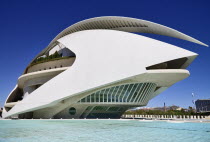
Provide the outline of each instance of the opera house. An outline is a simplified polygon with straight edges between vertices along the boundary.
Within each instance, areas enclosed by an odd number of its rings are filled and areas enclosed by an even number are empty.
[[[28,64],[23,73],[18,79],[17,84],[8,96],[3,109],[3,118],[8,118],[17,117],[23,119],[46,119],[93,118],[120,118],[123,113],[130,108],[144,106],[153,98],[174,84],[188,77],[190,73],[186,69],[193,61],[197,56],[197,54],[182,48],[164,42],[140,35],[137,33],[148,33],[162,35],[177,38],[206,46],[207,45],[189,36],[171,28],[162,25],[147,21],[138,19],[123,17],[100,17],[88,19],[77,23],[67,28],[60,33]]]

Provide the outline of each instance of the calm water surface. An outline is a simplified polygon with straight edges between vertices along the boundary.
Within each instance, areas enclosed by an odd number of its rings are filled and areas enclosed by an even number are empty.
[[[61,142],[97,142],[105,142],[109,141],[114,142],[120,142],[124,141],[135,142],[210,142],[210,123],[179,123],[159,122],[157,121],[153,122],[149,121],[149,122],[133,120],[0,120],[0,142]]]

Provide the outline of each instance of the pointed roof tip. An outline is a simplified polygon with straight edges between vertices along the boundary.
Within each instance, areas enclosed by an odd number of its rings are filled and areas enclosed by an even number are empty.
[[[203,43],[202,45],[207,46],[205,47],[209,47],[209,45]]]
[[[191,37],[192,40],[193,38],[194,42],[195,43],[196,43],[203,46],[209,47],[210,46],[196,39]],[[188,39],[187,41],[189,41]],[[192,42],[191,40],[190,42]]]
[[[209,47],[209,45],[203,43],[204,46]]]
[[[199,42],[198,44],[208,47],[210,46],[200,41]]]
[[[198,40],[196,41],[198,42],[193,42],[199,44],[203,46],[209,47],[210,46]]]

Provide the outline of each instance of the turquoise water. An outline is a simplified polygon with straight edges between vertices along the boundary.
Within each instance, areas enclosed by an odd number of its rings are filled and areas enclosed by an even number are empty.
[[[135,142],[210,142],[210,123],[174,123],[154,121],[155,122],[147,121],[149,122],[134,120],[0,120],[0,142],[64,142],[99,142],[108,142],[106,141],[115,142],[120,142],[124,141]]]

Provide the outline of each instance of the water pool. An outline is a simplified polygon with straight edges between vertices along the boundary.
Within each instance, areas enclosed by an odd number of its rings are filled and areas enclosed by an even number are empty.
[[[95,141],[104,142],[110,141],[115,142],[120,142],[124,141],[135,142],[210,142],[210,123],[174,123],[155,121],[122,120],[0,120],[0,142],[61,142],[97,142]]]

